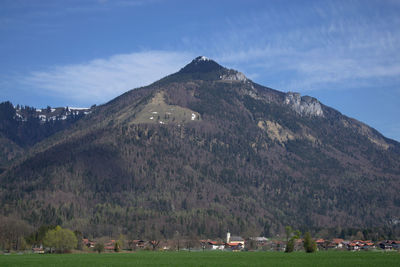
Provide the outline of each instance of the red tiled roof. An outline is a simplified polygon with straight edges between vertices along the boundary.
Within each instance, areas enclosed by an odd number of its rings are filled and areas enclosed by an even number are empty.
[[[105,243],[105,246],[110,246],[114,245],[115,241],[116,240],[110,240],[109,242]]]
[[[344,240],[339,238],[336,238],[332,240],[333,243],[338,244],[342,243]]]
[[[240,244],[242,244],[242,242],[229,242],[231,243],[226,243],[226,245],[231,246],[236,246]]]
[[[224,245],[224,243],[222,242],[214,241],[210,241],[207,243],[214,245]]]

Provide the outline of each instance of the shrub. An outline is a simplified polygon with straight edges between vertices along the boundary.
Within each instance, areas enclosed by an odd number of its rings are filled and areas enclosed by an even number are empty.
[[[105,248],[104,249],[104,244],[102,243],[96,243],[94,247],[94,251],[97,251],[99,253],[104,252]]]

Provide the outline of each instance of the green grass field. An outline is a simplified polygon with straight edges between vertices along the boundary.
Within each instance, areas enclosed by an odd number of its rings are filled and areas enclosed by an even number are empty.
[[[99,267],[102,266],[278,266],[320,266],[322,267],[327,266],[342,267],[349,266],[354,267],[358,266],[362,267],[375,266],[400,266],[400,253],[394,252],[320,252],[312,254],[308,254],[301,252],[288,254],[281,252],[207,252],[148,252],[126,253],[82,254],[36,255],[31,254],[21,255],[14,254],[10,255],[0,255],[0,267],[11,266],[93,266]]]

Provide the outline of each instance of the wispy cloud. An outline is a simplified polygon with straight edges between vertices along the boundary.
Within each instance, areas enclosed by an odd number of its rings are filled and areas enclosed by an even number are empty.
[[[79,64],[62,66],[56,66],[50,69],[46,70],[32,72],[21,80],[25,87],[30,87],[34,90],[41,90],[38,94],[63,97],[73,103],[80,104],[101,103],[111,99],[130,89],[142,86],[149,84],[162,77],[177,71],[194,56],[187,53],[181,53],[161,51],[147,51],[128,54],[115,55],[109,58],[92,60],[88,62]]]
[[[118,55],[104,59],[95,59],[89,62],[63,66],[56,66],[50,69],[32,72],[22,79],[26,85],[35,88],[41,88],[43,94],[57,94],[70,99],[83,100],[89,99],[95,102],[105,101],[127,89],[147,84],[167,74],[177,70],[198,54],[204,54],[229,67],[236,68],[263,84],[283,90],[303,91],[331,89],[336,88],[364,86],[373,78],[375,83],[399,83],[400,73],[400,17],[389,13],[384,16],[375,10],[375,6],[360,8],[361,3],[356,1],[351,3],[336,1],[325,6],[318,4],[307,4],[284,6],[253,14],[246,14],[227,21],[218,31],[212,32],[206,37],[189,35],[182,37],[181,46],[175,48],[174,52],[152,51]],[[99,6],[132,4],[139,5],[144,1],[96,1]],[[361,9],[365,14],[359,14]]]
[[[235,22],[229,21],[231,29],[217,35],[214,46],[215,56],[222,62],[235,66],[239,66],[262,82],[272,82],[271,86],[275,86],[279,89],[300,90],[304,91],[337,88],[341,88],[344,83],[347,87],[364,85],[372,79],[379,82],[398,83],[400,74],[400,18],[386,6],[384,11],[380,10],[384,5],[365,5],[361,2],[346,2],[336,1],[325,6],[307,4],[278,11],[274,10],[248,18],[240,18]]]

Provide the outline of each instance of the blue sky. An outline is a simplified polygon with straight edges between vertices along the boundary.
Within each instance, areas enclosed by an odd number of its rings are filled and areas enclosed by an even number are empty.
[[[223,1],[105,0],[71,0],[67,1],[45,0],[0,0],[0,101],[9,100],[14,103],[38,107],[53,106],[87,106],[104,103],[130,89],[149,84],[154,81],[178,70],[198,55],[204,55],[227,67],[239,70],[255,82],[283,91],[295,91],[318,98],[321,102],[370,125],[389,137],[400,141],[400,30],[400,1],[395,0],[331,1],[287,1],[283,0],[255,1]]]

